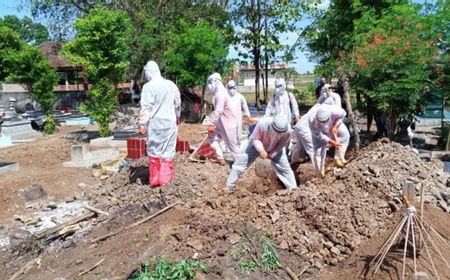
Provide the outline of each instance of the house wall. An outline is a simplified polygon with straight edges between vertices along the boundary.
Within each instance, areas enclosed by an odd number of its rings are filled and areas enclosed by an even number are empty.
[[[11,99],[15,100],[15,106],[18,111],[25,111],[25,105],[30,102],[35,108],[39,108],[38,103],[31,98],[31,94],[22,86],[17,84],[3,84],[2,89],[0,92],[0,106],[3,106],[5,108],[9,108]],[[82,98],[82,91],[59,91],[54,93],[57,97],[57,100],[54,105],[54,107],[66,107],[77,108],[81,104]]]
[[[255,71],[241,71],[239,74],[240,79],[239,84],[248,87],[254,87],[255,83]],[[276,70],[273,72],[274,71],[269,71],[268,81],[269,89],[274,89],[275,87],[275,80],[278,78],[284,81],[283,72],[280,70]],[[263,81],[262,83],[262,79],[260,79],[260,84],[262,87]]]

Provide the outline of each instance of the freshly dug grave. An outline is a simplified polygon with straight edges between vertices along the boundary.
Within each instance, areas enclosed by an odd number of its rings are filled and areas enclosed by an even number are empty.
[[[76,274],[104,257],[103,267],[108,267],[97,274],[87,273],[83,277],[90,279],[101,277],[111,279],[115,277],[126,278],[139,264],[154,256],[175,260],[196,257],[210,268],[204,279],[287,279],[288,275],[282,270],[267,271],[262,263],[262,244],[270,244],[277,249],[282,263],[290,268],[297,274],[313,277],[326,265],[335,265],[344,260],[357,248],[367,240],[384,232],[387,226],[395,222],[400,204],[401,187],[407,180],[418,185],[425,182],[426,204],[448,207],[449,190],[447,186],[448,176],[443,171],[442,164],[435,162],[424,163],[410,150],[398,144],[377,142],[366,148],[342,170],[331,170],[324,179],[313,177],[308,172],[308,180],[297,190],[289,193],[274,180],[267,180],[256,177],[253,168],[247,171],[233,193],[227,193],[222,190],[229,170],[229,166],[219,166],[208,163],[189,163],[187,155],[177,156],[175,164],[176,177],[173,182],[161,188],[151,189],[146,184],[148,173],[145,159],[137,160],[127,169],[108,178],[98,185],[85,188],[84,196],[90,200],[90,204],[109,212],[112,217],[94,227],[85,235],[67,239],[58,246],[53,246],[53,251],[46,250],[41,255],[42,263],[66,277],[77,279]],[[123,227],[176,201],[181,201],[181,210],[172,210],[148,223],[126,231],[92,246],[88,241]],[[48,272],[33,266],[24,279],[47,279]],[[9,275],[18,267],[13,264],[8,265],[5,275]],[[249,270],[248,260],[261,264]],[[311,168],[307,162],[299,168],[302,172]],[[446,213],[443,219],[450,219]]]

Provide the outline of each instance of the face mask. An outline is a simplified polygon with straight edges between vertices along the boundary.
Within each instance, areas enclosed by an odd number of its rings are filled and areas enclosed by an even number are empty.
[[[210,81],[207,85],[207,89],[209,93],[214,94],[216,92],[217,88],[217,84],[213,81],[211,83]]]
[[[234,96],[236,93],[236,89],[229,89],[228,92],[230,95],[230,96]]]
[[[279,95],[283,94],[284,92],[284,88],[282,87],[277,87],[276,90],[276,94]]]

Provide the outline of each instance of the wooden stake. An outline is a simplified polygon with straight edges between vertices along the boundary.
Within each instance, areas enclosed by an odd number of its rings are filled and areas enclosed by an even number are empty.
[[[139,225],[150,220],[163,213],[172,208],[180,203],[179,201],[175,203],[170,205],[150,216],[144,218],[128,226],[122,228],[116,231],[102,236],[94,239],[90,242],[93,243],[95,243],[102,240],[106,239],[115,235],[119,233],[124,230],[126,230]]]
[[[102,263],[104,262],[105,258],[102,259],[91,267],[86,270],[81,272],[80,274],[79,272],[79,276],[80,276],[87,273],[91,271],[101,264]]]
[[[289,266],[287,266],[286,265],[285,270],[292,280],[298,280],[298,279],[297,275],[293,272]]]
[[[110,216],[108,215],[110,214],[106,212],[101,210],[88,205],[84,205],[84,209],[85,208],[91,211],[100,215]]]

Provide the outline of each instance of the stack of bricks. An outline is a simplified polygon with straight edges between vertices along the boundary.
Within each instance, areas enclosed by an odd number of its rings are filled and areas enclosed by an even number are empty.
[[[187,152],[191,151],[190,150],[189,142],[187,141],[177,139],[176,148],[176,152],[182,153]]]
[[[138,159],[144,156],[146,156],[146,139],[144,138],[128,138],[127,141],[127,158],[134,159]]]

